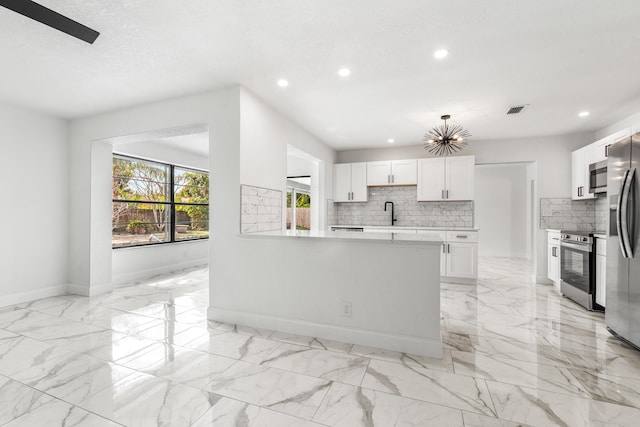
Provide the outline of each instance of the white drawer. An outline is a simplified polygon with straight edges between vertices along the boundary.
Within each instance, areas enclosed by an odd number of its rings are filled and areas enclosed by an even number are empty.
[[[466,242],[473,243],[477,242],[477,231],[446,231],[446,242]]]
[[[605,255],[606,257],[606,239],[598,238],[596,240],[596,254],[599,255]]]
[[[409,234],[416,234],[416,230],[414,229],[407,229],[385,228],[368,228],[364,227],[364,232],[385,233]]]
[[[417,234],[437,234],[442,241],[446,241],[446,231],[436,230],[422,230],[418,229],[417,232]]]
[[[559,244],[561,236],[561,233],[557,232],[548,232],[548,243]]]

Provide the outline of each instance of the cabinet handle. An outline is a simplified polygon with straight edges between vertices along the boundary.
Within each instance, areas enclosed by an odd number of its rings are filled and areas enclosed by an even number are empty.
[[[442,247],[442,252],[445,253],[446,253],[446,244],[443,244]]]
[[[395,175],[391,175],[391,182],[394,183],[395,183]]]
[[[444,199],[445,199],[445,194],[444,190],[442,190],[442,194],[441,198]]]
[[[609,153],[609,147],[612,145],[610,144],[609,144],[605,146],[605,157],[609,158],[608,157]]]
[[[468,238],[468,235],[456,235],[456,239],[457,238],[465,239]]]
[[[450,191],[446,190],[446,199],[449,199],[449,192]]]
[[[450,244],[447,244],[447,253],[450,253]]]
[[[392,182],[390,180],[390,175],[387,176],[388,180],[388,183]]]

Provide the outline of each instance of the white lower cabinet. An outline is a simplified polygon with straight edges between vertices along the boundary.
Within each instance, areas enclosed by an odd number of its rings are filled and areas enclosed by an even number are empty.
[[[465,283],[474,282],[477,278],[478,259],[477,240],[477,231],[457,231],[442,231],[438,233],[443,241],[440,262],[440,274],[444,281]],[[418,230],[418,233],[434,233],[434,231],[426,230]]]
[[[560,283],[560,232],[548,231],[548,267],[547,276],[559,289]]]
[[[447,243],[447,247],[446,274],[443,276],[472,279],[477,279],[477,243],[462,243],[455,242],[451,243]]]
[[[596,293],[595,297],[596,303],[606,308],[606,240],[601,238],[597,238],[596,241]]]

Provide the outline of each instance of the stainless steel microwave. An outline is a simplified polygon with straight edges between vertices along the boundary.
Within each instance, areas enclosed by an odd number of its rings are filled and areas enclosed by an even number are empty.
[[[595,163],[591,164],[589,167],[589,192],[597,195],[601,195],[606,194],[607,190],[607,161],[605,160]]]

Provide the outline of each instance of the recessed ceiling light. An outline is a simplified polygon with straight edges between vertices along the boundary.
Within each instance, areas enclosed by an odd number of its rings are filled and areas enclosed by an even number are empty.
[[[387,142],[389,143],[393,143],[396,141],[393,139],[388,139]]]
[[[583,112],[578,113],[579,117],[585,117],[589,116],[590,113],[587,111],[583,111]]]
[[[448,54],[448,50],[444,49],[441,49],[434,52],[434,57],[438,59],[440,59],[445,58]]]
[[[277,81],[278,86],[283,87],[283,88],[288,86],[289,84],[289,82],[288,81],[284,79],[281,79]]]
[[[338,74],[342,77],[348,77],[351,73],[350,69],[346,68],[341,68],[338,72]]]

